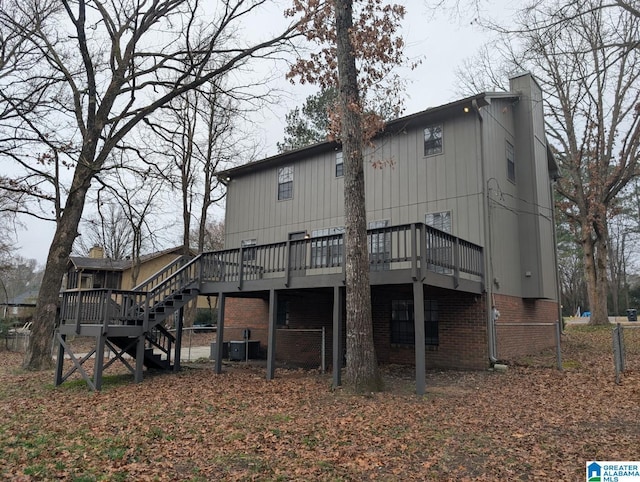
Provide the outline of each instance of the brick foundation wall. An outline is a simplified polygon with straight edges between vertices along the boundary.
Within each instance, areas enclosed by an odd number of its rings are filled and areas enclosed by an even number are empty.
[[[494,298],[496,306],[501,314],[496,324],[497,344],[497,355],[499,360],[511,360],[515,358],[531,354],[535,354],[556,344],[556,326],[527,326],[526,323],[554,323],[558,318],[558,306],[555,301],[526,299],[496,294]],[[520,326],[514,326],[510,324],[523,324]],[[510,325],[501,325],[501,323],[509,323]]]
[[[426,346],[426,364],[428,368],[485,369],[488,365],[488,351],[484,296],[450,291],[431,287],[425,287],[425,300],[432,299],[438,300],[439,323],[439,341],[437,346]],[[412,286],[400,287],[374,287],[372,294],[372,305],[374,324],[374,333],[377,356],[379,361],[385,363],[415,364],[415,351],[413,346],[392,345],[390,340],[391,308],[392,300],[413,300]]]
[[[325,327],[325,363],[330,366],[332,359],[332,342],[333,294],[325,292],[297,292],[293,293],[283,293],[279,300],[288,302],[289,308],[289,323],[287,327],[277,329],[276,350],[276,360],[282,361],[306,368],[318,368],[321,363],[322,354],[321,347],[322,333],[317,331],[309,332],[303,332],[295,330],[320,330]]]
[[[332,359],[332,335],[333,295],[321,292],[280,293],[279,302],[287,302],[289,306],[289,324],[285,327],[278,327],[276,334],[276,360],[307,368],[318,368],[321,363],[321,333],[317,331],[307,332],[296,330],[319,330],[325,326],[325,361],[330,366]],[[247,328],[251,330],[251,340],[260,341],[262,355],[266,356],[268,339],[268,322],[269,312],[268,301],[261,299],[239,298],[225,298],[225,317],[224,340],[243,340],[243,330]]]
[[[258,298],[234,298],[226,297],[225,302],[224,341],[243,340],[243,330],[247,328],[251,330],[250,339],[260,341],[261,347],[266,350],[268,334],[268,301]]]
[[[437,299],[439,306],[439,345],[426,347],[426,358],[427,368],[442,368],[482,369],[488,367],[488,356],[484,298],[482,296],[426,287],[424,299]],[[308,333],[294,331],[298,329],[316,329],[325,328],[325,357],[328,365],[332,364],[332,313],[333,295],[326,292],[298,292],[282,294],[278,299],[289,302],[289,326],[278,329],[276,343],[276,359],[307,367],[318,366],[321,355],[318,347],[320,336],[318,332]],[[412,286],[393,286],[389,287],[374,287],[372,291],[372,309],[374,328],[374,341],[378,360],[383,363],[415,364],[414,346],[390,345],[391,300],[413,299]],[[225,340],[241,340],[243,328],[251,328],[251,340],[260,340],[263,353],[266,353],[268,330],[268,302],[262,299],[227,298],[225,308]],[[343,347],[346,339],[343,332]]]

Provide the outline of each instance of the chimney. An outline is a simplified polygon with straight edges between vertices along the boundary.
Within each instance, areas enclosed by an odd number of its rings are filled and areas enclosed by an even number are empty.
[[[89,258],[96,259],[103,259],[104,257],[104,251],[103,247],[96,245],[89,249]]]

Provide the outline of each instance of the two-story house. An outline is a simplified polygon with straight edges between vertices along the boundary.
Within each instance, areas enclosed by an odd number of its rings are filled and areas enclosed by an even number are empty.
[[[366,153],[365,177],[375,344],[379,362],[420,364],[424,352],[426,367],[486,368],[493,361],[535,352],[554,344],[554,323],[559,319],[552,184],[559,173],[545,136],[541,88],[530,74],[511,78],[509,92],[482,93],[389,122]],[[305,333],[294,330],[325,327],[333,340],[332,349],[343,350],[343,273],[344,189],[342,152],[336,143],[326,142],[230,169],[220,175],[227,186],[225,229],[225,246],[230,249],[241,247],[241,261],[260,270],[259,282],[227,294],[224,311],[225,339],[241,338],[240,330],[251,328],[252,337],[264,343],[275,342],[278,359],[305,361]],[[269,256],[286,256],[287,277],[272,276]],[[424,350],[416,350],[416,318],[424,322]],[[342,363],[342,354],[332,355],[333,363]],[[263,247],[280,245],[284,254]],[[276,290],[277,306],[273,302],[268,290]],[[269,334],[270,316],[275,333]]]
[[[426,367],[482,369],[497,360],[508,359],[553,346],[559,312],[552,187],[558,171],[545,137],[541,88],[530,74],[511,78],[509,92],[482,93],[389,122],[366,151],[365,181],[374,340],[379,362],[415,364],[417,393],[424,393]],[[104,347],[135,356],[135,381],[142,380],[144,366],[170,368],[179,369],[180,328],[174,337],[163,324],[197,296],[216,296],[218,309],[217,341],[257,341],[267,356],[267,378],[274,377],[276,361],[332,366],[334,385],[340,385],[340,369],[345,363],[344,183],[342,154],[338,143],[324,142],[224,171],[218,175],[227,187],[224,250],[202,254],[182,265],[170,265],[129,291],[75,290],[63,292],[56,379],[59,385],[83,364],[70,353],[75,367],[63,375],[63,355],[69,350],[64,337],[74,334],[97,337],[93,383],[85,373],[87,382],[100,389]],[[223,350],[215,350],[215,371],[221,372]],[[328,339],[326,351],[319,353],[319,331]],[[105,307],[99,311],[85,308],[93,305]]]

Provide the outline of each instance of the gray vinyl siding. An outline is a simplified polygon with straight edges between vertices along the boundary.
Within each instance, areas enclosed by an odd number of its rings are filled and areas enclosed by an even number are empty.
[[[394,134],[388,134],[376,140],[375,147],[365,154],[365,177],[367,222],[387,220],[390,226],[424,221],[427,213],[451,211],[451,234],[483,246],[491,283],[495,277],[500,283],[492,286],[496,292],[515,296],[556,298],[554,250],[546,146],[541,104],[535,83],[524,78],[517,78],[511,91],[524,93],[522,98],[496,97],[480,110],[482,121],[475,112],[440,113],[438,117]],[[285,241],[290,233],[344,226],[343,177],[335,177],[335,151],[329,149],[289,163],[286,157],[234,175],[228,187],[225,233],[225,245],[229,248],[238,247],[242,240],[255,238],[259,244]],[[277,169],[286,165],[294,165],[293,198],[285,201],[277,201]],[[443,124],[442,154],[424,156],[424,128],[434,124]],[[515,149],[515,183],[508,179],[506,148],[507,140]],[[493,191],[489,203],[486,194],[490,187]],[[382,162],[380,167],[373,167],[377,160]],[[529,102],[533,90],[534,102]]]
[[[514,110],[517,104],[512,100],[495,100],[491,105],[482,109],[485,158],[485,189],[490,190],[487,219],[489,232],[487,238],[487,249],[491,248],[491,253],[486,252],[489,271],[493,279],[486,282],[497,282],[492,286],[495,292],[517,296],[521,294],[520,258],[520,244],[518,240],[519,226],[517,185],[519,177],[518,161],[519,157],[519,148],[514,127]],[[506,155],[506,145],[508,141],[514,146],[516,163],[516,185],[508,179]]]
[[[453,219],[452,234],[479,244],[483,244],[481,221],[482,198],[481,169],[477,155],[475,118],[470,116],[436,123],[443,123],[443,153],[424,157],[423,126],[385,140],[378,145],[372,160],[392,161],[392,165],[385,165],[381,168],[373,168],[370,163],[365,166],[365,175],[367,211],[369,220],[389,219],[392,225],[419,222],[424,222],[426,213],[451,211]]]
[[[310,231],[319,227],[339,226],[343,224],[343,178],[335,178],[335,151],[330,152],[294,163],[293,198],[288,200],[277,200],[277,167],[254,171],[249,175],[235,177],[228,188],[225,227],[225,247],[237,247],[242,239],[256,238],[258,244],[271,243],[286,240],[289,233],[300,231]]]
[[[452,234],[483,245],[481,167],[477,154],[475,117],[471,114],[466,117],[443,122],[443,154],[424,157],[423,127],[408,130],[406,134],[384,137],[366,156],[365,167],[366,205],[368,221],[389,220],[391,225],[419,222],[424,222],[426,213],[452,211]],[[237,246],[242,239],[256,238],[259,245],[284,240],[290,232],[304,231],[344,225],[343,210],[343,178],[335,178],[335,151],[329,152],[294,163],[293,199],[277,201],[277,166],[253,172],[249,175],[234,177],[228,190],[226,224],[226,246]],[[374,167],[374,161],[382,161],[382,167]]]

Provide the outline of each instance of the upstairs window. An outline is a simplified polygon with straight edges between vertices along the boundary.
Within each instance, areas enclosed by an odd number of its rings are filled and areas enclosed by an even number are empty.
[[[424,129],[424,156],[430,156],[442,153],[443,149],[443,145],[442,141],[443,137],[443,129],[441,124],[430,126]]]
[[[242,253],[242,257],[243,261],[255,261],[256,257],[256,238],[252,239],[241,240]]]
[[[510,181],[515,182],[515,153],[513,145],[507,141],[506,144],[506,148],[507,170],[507,176]]]
[[[293,195],[293,166],[285,166],[278,169],[278,200],[285,200],[292,199]]]
[[[343,155],[342,151],[338,151],[337,153],[336,151],[335,164],[335,176],[338,177],[343,177],[344,173]]]

